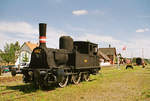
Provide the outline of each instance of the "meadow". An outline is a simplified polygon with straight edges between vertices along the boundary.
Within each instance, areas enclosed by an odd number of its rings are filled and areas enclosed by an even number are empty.
[[[121,66],[121,68],[119,71],[115,66],[113,67],[102,67],[102,69],[98,75],[90,76],[90,81],[88,82],[81,82],[80,84],[76,85],[70,84],[66,87],[62,88],[56,87],[50,87],[46,90],[37,89],[33,88],[33,86],[29,84],[25,84],[21,81],[21,77],[12,77],[6,78],[9,80],[3,79],[5,78],[0,78],[0,101],[150,101],[150,67],[148,64],[145,69],[140,66],[134,66],[134,69],[130,69],[126,70],[125,66]]]

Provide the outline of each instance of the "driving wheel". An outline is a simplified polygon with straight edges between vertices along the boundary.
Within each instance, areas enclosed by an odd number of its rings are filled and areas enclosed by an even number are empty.
[[[69,76],[64,76],[62,80],[60,80],[62,81],[58,83],[59,86],[63,88],[64,87],[67,85],[69,78]]]

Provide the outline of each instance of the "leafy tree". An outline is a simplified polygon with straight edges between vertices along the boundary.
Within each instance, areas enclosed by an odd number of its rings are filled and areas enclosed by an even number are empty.
[[[8,62],[6,63],[11,63],[9,62],[14,63],[15,63],[15,61],[17,57],[16,53],[19,52],[20,48],[20,46],[18,40],[15,44],[13,43],[9,43],[11,44],[6,43],[5,47],[4,45],[4,50],[5,51],[1,52],[0,56],[2,57],[3,61]]]
[[[29,60],[27,56],[27,53],[25,53],[25,56],[23,58],[23,62],[28,62]]]

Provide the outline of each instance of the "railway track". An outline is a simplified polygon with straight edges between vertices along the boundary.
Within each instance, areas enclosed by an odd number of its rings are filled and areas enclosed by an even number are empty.
[[[18,100],[28,97],[37,95],[36,91],[35,93],[30,94],[18,95],[17,97],[10,99],[6,100],[8,101],[11,101]],[[3,95],[1,96],[8,94],[14,93],[18,91],[7,91],[9,92],[4,92],[0,93],[0,95]],[[50,90],[46,91],[43,92],[48,93],[52,91],[53,90]]]
[[[1,92],[0,95],[3,95],[1,96],[8,94],[18,92],[16,91],[4,91],[6,92]]]
[[[10,99],[6,100],[9,101],[19,100],[27,97],[36,95],[36,93],[32,94],[28,94],[17,97]]]
[[[17,95],[17,97],[9,99],[6,100],[8,101],[12,101],[21,99],[29,96],[33,96],[37,94],[35,93],[31,93],[33,94],[27,94],[21,95]],[[0,93],[0,96],[4,96],[8,94],[12,94],[18,92],[16,91],[8,91],[6,92],[7,91]]]

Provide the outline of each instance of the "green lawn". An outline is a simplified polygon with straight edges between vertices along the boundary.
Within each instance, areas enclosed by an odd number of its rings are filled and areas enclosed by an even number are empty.
[[[13,100],[22,101],[150,101],[150,66],[148,66],[144,69],[136,66],[133,70],[131,69],[125,70],[125,66],[121,66],[121,70],[118,70],[114,67],[108,67],[102,68],[101,73],[95,76],[91,76],[90,81],[88,82],[83,82],[78,85],[68,85],[67,87],[63,88],[49,88],[49,91],[37,90],[32,88],[29,84],[25,84],[19,81],[2,83],[0,85],[0,97],[1,101],[15,101]],[[8,91],[15,91],[14,93],[10,93],[2,95],[1,93],[3,92],[7,92]],[[18,98],[19,96],[19,99],[15,99]]]

